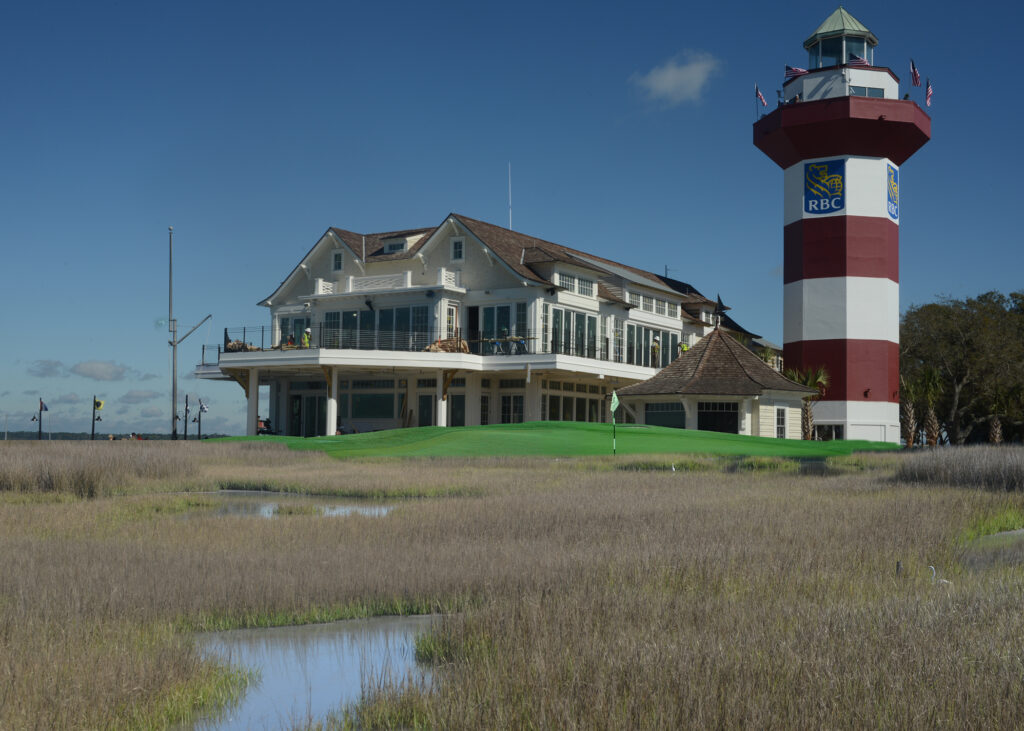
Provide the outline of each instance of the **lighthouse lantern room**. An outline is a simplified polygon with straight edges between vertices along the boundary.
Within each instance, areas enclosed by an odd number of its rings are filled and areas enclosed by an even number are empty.
[[[778,108],[754,124],[754,144],[784,170],[784,357],[787,367],[804,370],[824,366],[830,381],[823,399],[814,405],[816,430],[821,438],[865,439],[895,442],[899,441],[899,276],[900,166],[930,138],[930,119],[914,101],[899,98],[899,80],[889,68],[874,65],[877,37],[842,7],[833,12],[803,44],[809,55],[809,69],[791,69]]]

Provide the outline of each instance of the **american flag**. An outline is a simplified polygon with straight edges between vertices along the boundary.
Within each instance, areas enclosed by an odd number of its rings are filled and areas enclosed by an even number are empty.
[[[921,81],[920,74],[912,58],[910,60],[910,65],[912,81],[912,85],[917,87],[921,87]]]
[[[44,411],[48,411],[48,408],[41,398],[38,404],[40,404],[39,409],[41,412]]]
[[[869,67],[870,63],[864,58],[855,54],[850,54],[851,58],[848,62],[847,66]]]
[[[785,79],[788,80],[804,75],[809,74],[808,70],[802,68],[785,65]]]
[[[931,101],[933,93],[933,89],[929,78],[926,82],[926,91],[925,95],[926,101],[926,106],[929,107],[931,106]]]
[[[760,91],[757,84],[755,84],[755,92],[756,98],[763,104],[761,105],[767,107],[767,103],[763,95]]]

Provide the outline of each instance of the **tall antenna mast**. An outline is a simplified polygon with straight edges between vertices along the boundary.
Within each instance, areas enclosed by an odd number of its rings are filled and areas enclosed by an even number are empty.
[[[512,206],[511,183],[511,164],[509,160],[508,165],[508,205],[509,225],[509,229],[512,230]]]
[[[169,244],[169,272],[168,295],[169,302],[168,309],[168,324],[172,349],[172,369],[171,378],[172,382],[171,415],[171,440],[177,440],[177,415],[176,411],[177,399],[177,323],[173,316],[173,226],[168,226]]]

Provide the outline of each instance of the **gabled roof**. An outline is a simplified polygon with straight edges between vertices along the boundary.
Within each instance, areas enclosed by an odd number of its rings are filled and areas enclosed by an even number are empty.
[[[364,235],[334,227],[329,228],[352,252],[356,256],[363,260],[363,242],[365,238],[365,261],[385,261],[405,258],[414,254],[437,227],[412,229],[399,231],[374,233]],[[422,237],[407,250],[399,252],[385,253],[385,242],[391,239],[406,238],[418,235]]]
[[[847,35],[857,37],[866,38],[871,46],[878,45],[878,40],[870,30],[855,18],[841,6],[830,15],[804,43],[805,50],[825,38]]]
[[[777,390],[808,394],[817,393],[815,389],[804,386],[786,378],[767,365],[749,350],[720,328],[717,328],[650,379],[618,390],[620,396],[691,394],[696,395],[747,396],[759,395],[768,390]]]
[[[450,219],[456,222],[485,246],[514,274],[534,283],[550,286],[554,284],[535,265],[561,262],[595,272],[596,277],[616,276],[649,289],[673,294],[679,297],[683,304],[712,303],[689,284],[518,232],[453,212],[438,226],[387,232],[362,234],[331,226],[270,296],[258,303],[266,306],[279,295],[326,238],[332,238],[348,249],[355,258],[366,263],[401,260],[415,257],[435,236]],[[385,242],[391,239],[416,237],[420,238],[403,252],[385,253]],[[614,289],[597,281],[597,295],[605,300],[631,306]],[[727,317],[723,319],[723,326],[744,334],[754,336]],[[365,237],[365,258],[362,250]]]

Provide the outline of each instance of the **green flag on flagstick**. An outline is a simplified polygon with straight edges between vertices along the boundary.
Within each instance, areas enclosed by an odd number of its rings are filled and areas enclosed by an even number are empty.
[[[612,412],[613,432],[613,455],[616,455],[616,431],[615,412],[619,405],[619,400],[616,391],[613,390],[610,407]]]

